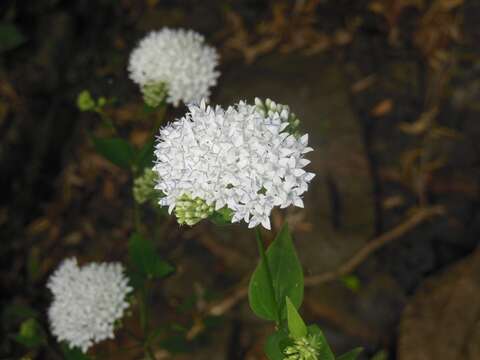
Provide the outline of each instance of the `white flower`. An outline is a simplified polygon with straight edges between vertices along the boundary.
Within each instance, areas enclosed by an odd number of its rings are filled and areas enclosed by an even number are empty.
[[[150,85],[160,85],[165,84],[167,88],[167,102],[177,106],[181,100],[185,103],[198,102],[203,98],[208,98],[210,94],[210,88],[216,84],[219,72],[215,70],[218,64],[218,54],[214,48],[206,44],[202,35],[190,30],[165,28],[159,31],[150,32],[146,37],[141,40],[130,56],[128,69],[132,80],[143,88]]]
[[[171,213],[183,195],[203,199],[207,205],[214,205],[216,210],[227,207],[233,211],[233,222],[244,221],[248,223],[250,228],[262,224],[265,228],[270,229],[270,212],[276,206],[283,208],[293,205],[303,207],[302,195],[308,188],[308,184],[315,175],[302,169],[311,161],[304,158],[304,154],[314,149],[307,146],[308,134],[298,138],[284,131],[288,126],[288,114],[281,115],[277,112],[263,113],[254,106],[242,102],[225,110],[220,107],[209,107],[202,101],[200,105],[190,105],[188,113],[182,118],[162,128],[156,146],[156,163],[153,169],[158,173],[158,182],[156,188],[162,191],[166,196],[160,200],[160,205],[168,206]]]
[[[53,302],[49,308],[48,315],[52,332],[59,341],[66,341],[70,347],[78,347],[85,352],[94,344],[106,339],[114,337],[114,323],[122,318],[125,310],[129,306],[126,297],[133,290],[128,284],[128,280],[125,276],[123,266],[118,263],[91,263],[80,268],[75,258],[71,258],[64,261],[49,279],[47,286],[53,294]]]

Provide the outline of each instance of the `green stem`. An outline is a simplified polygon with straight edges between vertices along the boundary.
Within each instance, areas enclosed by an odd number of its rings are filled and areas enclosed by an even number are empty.
[[[140,234],[141,228],[141,216],[140,214],[141,210],[139,204],[134,200],[134,206],[133,211],[135,228],[136,232]]]
[[[145,348],[146,356],[147,354],[147,359],[152,360],[156,360],[156,357],[152,350],[150,346],[149,346]]]
[[[275,298],[275,293],[272,276],[268,260],[259,228],[256,226],[256,239],[261,259],[265,267],[268,282],[269,286],[269,291],[271,298],[272,303],[274,304],[276,316],[276,321],[277,325],[280,324],[280,319],[281,319],[279,307],[277,302]]]
[[[117,130],[115,126],[109,117],[105,113],[102,109],[99,109],[95,110],[100,117],[104,126],[109,129],[112,130],[115,135],[119,134],[118,133]]]
[[[154,137],[157,133],[160,127],[164,120],[166,114],[167,106],[165,102],[162,102],[162,104],[160,104],[156,113],[154,124],[153,129],[152,127],[151,137]]]
[[[141,300],[140,298],[140,319],[141,327],[144,335],[144,339],[148,337],[148,291],[146,281],[140,293]]]
[[[154,354],[151,346],[149,342],[150,338],[149,330],[148,311],[148,306],[149,292],[148,285],[149,284],[145,283],[143,288],[140,293],[140,321],[142,330],[144,335],[143,346],[146,358],[149,360],[155,360],[156,358]]]

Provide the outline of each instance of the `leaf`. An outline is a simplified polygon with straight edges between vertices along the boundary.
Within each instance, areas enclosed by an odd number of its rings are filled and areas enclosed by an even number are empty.
[[[319,337],[321,345],[319,354],[318,358],[324,360],[335,360],[335,357],[329,346],[327,341],[320,328],[316,325],[312,325],[308,326],[308,334],[312,335],[316,335]]]
[[[174,271],[174,269],[170,264],[159,257],[152,242],[143,238],[138,234],[134,234],[130,237],[128,248],[130,260],[138,272],[143,276],[147,278],[161,278],[166,276]]]
[[[269,247],[266,253],[272,277],[274,293],[274,297],[280,309],[280,314],[282,319],[286,319],[286,306],[285,300],[288,295],[293,305],[298,309],[302,303],[304,286],[303,281],[303,271],[295,250],[289,230],[287,225],[285,224],[275,239]],[[277,317],[275,313],[275,307],[269,294],[269,287],[267,274],[265,265],[261,259],[250,280],[249,287],[249,300],[250,306],[255,314],[263,319],[275,321]]]
[[[358,292],[361,287],[361,285],[360,281],[358,277],[354,275],[346,275],[342,277],[341,276],[340,280],[344,285],[346,287],[350,290],[354,292]]]
[[[363,350],[363,348],[358,347],[344,354],[337,358],[337,360],[355,360],[358,356]]]
[[[388,355],[387,351],[383,350],[380,350],[380,351],[374,354],[372,358],[369,360],[388,360]]]
[[[125,168],[129,168],[134,158],[135,152],[133,147],[129,143],[124,140],[120,138],[92,138],[93,143],[95,148],[97,152],[114,164],[120,167]]]
[[[153,166],[154,152],[154,141],[153,139],[146,142],[138,152],[136,156],[135,163],[138,169],[142,171],[142,170],[146,168],[150,168]]]
[[[435,119],[438,113],[438,108],[435,107],[431,109],[422,113],[416,121],[412,123],[405,122],[401,122],[398,127],[401,131],[410,135],[420,135],[424,133],[429,130]]]
[[[13,337],[16,341],[29,348],[33,348],[38,347],[46,343],[45,340],[45,334],[41,326],[35,318],[30,318],[22,322],[19,333]]]
[[[222,226],[224,225],[228,225],[232,224],[233,211],[226,207],[224,207],[214,212],[209,216],[209,220],[216,225]]]
[[[269,360],[283,360],[284,358],[283,350],[288,343],[289,339],[288,335],[285,329],[281,328],[267,338],[264,349],[266,355]]]
[[[36,318],[38,315],[37,311],[25,304],[20,304],[12,303],[4,308],[2,312],[2,320],[3,324],[11,324],[20,322],[29,318]]]
[[[439,4],[443,11],[450,11],[455,8],[464,4],[464,0],[440,0],[439,3],[441,4]]]
[[[0,53],[11,50],[23,44],[26,40],[25,36],[22,34],[14,24],[5,22],[0,22]]]
[[[67,345],[66,344],[62,344],[62,350],[64,357],[65,355],[65,360],[90,360],[90,357],[82,352],[79,348],[71,348]]]
[[[375,117],[382,117],[386,115],[392,111],[394,104],[392,100],[390,99],[384,99],[376,104],[371,111],[370,114]]]
[[[286,299],[287,313],[287,318],[288,324],[289,334],[292,339],[297,340],[306,336],[307,334],[307,328],[303,320],[297,311],[295,307],[287,295]]]

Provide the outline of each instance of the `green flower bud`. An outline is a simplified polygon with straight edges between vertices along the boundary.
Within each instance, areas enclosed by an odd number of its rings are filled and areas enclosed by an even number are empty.
[[[34,337],[37,333],[38,329],[37,331],[38,326],[36,320],[32,318],[30,318],[22,323],[20,329],[20,334],[21,336],[26,338],[30,338]]]
[[[301,133],[299,129],[300,125],[300,121],[298,117],[292,112],[290,110],[289,106],[276,103],[270,99],[267,98],[264,102],[260,99],[256,97],[255,103],[257,111],[262,115],[266,117],[277,113],[283,121],[287,121],[289,124],[284,130],[297,138],[301,137]]]
[[[202,199],[197,197],[192,199],[187,193],[177,199],[175,209],[174,211],[177,218],[179,224],[186,224],[190,226],[194,225],[200,221],[209,217],[214,211],[214,205],[209,205]]]
[[[95,109],[96,105],[95,101],[88,90],[84,90],[78,95],[77,100],[77,106],[80,111],[90,111]]]
[[[151,107],[156,107],[160,105],[166,99],[167,95],[167,88],[165,83],[150,83],[152,84],[147,84],[142,87],[142,91],[145,104]]]
[[[135,200],[138,204],[142,204],[149,201],[156,205],[158,204],[158,200],[162,193],[154,188],[157,181],[157,173],[150,168],[146,168],[143,174],[135,179],[134,178],[133,191],[133,195]]]
[[[316,334],[310,334],[305,337],[294,341],[293,345],[286,347],[283,352],[285,356],[284,360],[319,360],[319,355],[321,346],[321,342],[320,337]]]

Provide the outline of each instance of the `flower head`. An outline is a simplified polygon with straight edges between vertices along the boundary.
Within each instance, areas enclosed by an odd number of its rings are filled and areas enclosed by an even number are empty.
[[[318,360],[321,346],[321,341],[319,336],[315,334],[310,334],[305,337],[298,339],[294,341],[293,345],[287,346],[283,352],[285,356],[284,360]]]
[[[49,279],[47,286],[53,294],[53,301],[49,309],[48,314],[52,332],[59,341],[65,341],[72,347],[79,347],[85,352],[94,344],[103,340],[114,337],[114,324],[123,317],[124,311],[129,305],[125,297],[133,290],[128,284],[128,280],[125,276],[123,266],[118,263],[91,263],[80,268],[75,258],[71,258],[64,261]]]
[[[181,100],[185,103],[198,102],[203,98],[208,98],[210,94],[210,88],[215,85],[219,74],[215,69],[218,64],[218,54],[214,48],[206,44],[203,36],[191,30],[165,28],[159,31],[150,32],[146,37],[141,40],[130,56],[128,69],[132,80],[141,87],[148,105],[158,105],[166,94],[166,101],[177,106]]]
[[[284,208],[293,205],[303,207],[302,195],[308,188],[308,184],[315,175],[302,169],[311,161],[304,158],[304,154],[312,150],[308,145],[308,134],[297,138],[284,130],[289,126],[288,118],[276,112],[265,114],[252,105],[242,102],[225,110],[220,107],[209,107],[203,102],[199,105],[190,105],[188,113],[182,118],[161,129],[155,153],[157,159],[154,168],[159,178],[156,188],[166,194],[160,201],[161,206],[168,206],[171,213],[181,203],[184,196],[201,199],[216,210],[227,208],[233,211],[232,221],[237,222],[242,220],[254,227],[261,223],[266,228],[270,228],[269,216],[274,206]]]

